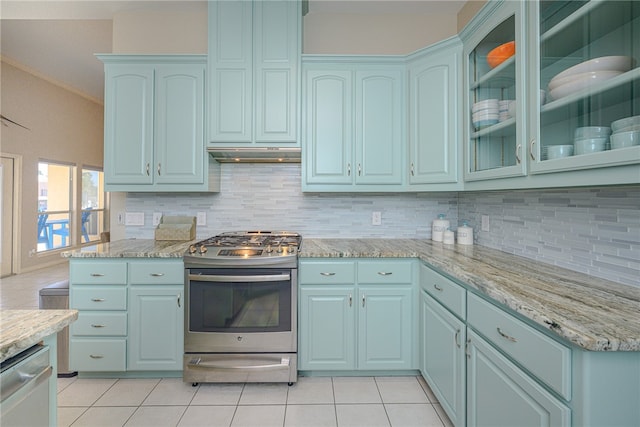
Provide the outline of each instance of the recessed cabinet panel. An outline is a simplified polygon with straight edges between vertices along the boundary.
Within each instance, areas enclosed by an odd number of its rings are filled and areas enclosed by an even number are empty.
[[[153,150],[153,92],[154,72],[153,67],[144,65],[132,66],[114,66],[106,69],[105,114],[105,184],[152,184],[153,178],[149,171]]]
[[[306,167],[305,179],[307,183],[335,183],[350,184],[352,180],[351,171],[353,138],[352,133],[352,84],[351,73],[347,71],[309,70],[305,72],[306,92],[305,118],[306,122],[306,144],[304,152]]]
[[[202,156],[204,149],[204,65],[198,71],[192,66],[185,67],[175,66],[169,66],[160,68],[156,74],[156,91],[158,100],[163,100],[156,108],[156,183],[161,184],[179,184],[204,183],[204,178]]]
[[[356,156],[357,162],[356,169],[356,183],[377,184],[398,184],[402,183],[401,167],[402,161],[401,156],[403,151],[402,142],[402,87],[402,77],[400,71],[393,73],[387,70],[383,73],[367,71],[356,72],[356,115],[355,120]]]

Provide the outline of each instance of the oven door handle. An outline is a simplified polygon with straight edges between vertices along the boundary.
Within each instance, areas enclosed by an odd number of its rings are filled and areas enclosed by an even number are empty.
[[[189,368],[211,369],[226,370],[252,370],[273,369],[277,369],[287,367],[290,365],[290,359],[285,357],[281,358],[281,363],[277,364],[251,365],[239,365],[237,366],[223,365],[210,362],[202,362],[201,359],[192,359],[188,365]]]
[[[211,282],[224,282],[228,283],[247,282],[265,282],[286,281],[290,280],[290,274],[264,275],[209,275],[189,274],[188,276],[189,280]]]

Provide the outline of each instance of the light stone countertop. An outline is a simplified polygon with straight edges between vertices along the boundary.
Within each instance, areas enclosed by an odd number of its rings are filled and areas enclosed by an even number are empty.
[[[78,318],[78,310],[0,310],[0,361],[3,361],[32,346],[48,336],[58,332]]]
[[[199,240],[185,241],[168,241],[148,239],[125,239],[107,243],[102,243],[90,246],[86,246],[76,250],[68,251],[61,253],[62,257],[69,258],[182,258],[184,253],[188,248],[190,244],[194,243]]]
[[[448,245],[428,240],[396,239],[304,239],[299,256],[303,258],[376,258],[380,257],[397,258],[419,258],[439,271],[500,303],[585,350],[601,351],[640,351],[640,287],[629,286],[609,281],[481,246]]]
[[[599,351],[640,351],[640,287],[624,285],[481,246],[446,245],[428,240],[406,239],[316,239],[303,237],[299,258],[418,258],[453,279],[513,310],[564,339],[586,350]],[[192,241],[160,241],[140,239],[129,239],[101,244],[63,253],[66,258],[88,258],[161,257],[181,258]]]

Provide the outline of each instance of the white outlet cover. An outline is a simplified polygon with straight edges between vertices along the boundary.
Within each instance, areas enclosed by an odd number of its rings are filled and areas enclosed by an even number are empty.
[[[381,212],[373,212],[372,215],[372,225],[381,225]]]
[[[155,226],[159,225],[162,217],[163,216],[161,212],[154,212],[153,215],[153,225]]]
[[[144,224],[144,213],[142,212],[126,212],[125,215],[125,225],[136,226],[143,226]]]
[[[198,212],[197,215],[197,225],[206,225],[206,218],[207,220],[206,212]]]

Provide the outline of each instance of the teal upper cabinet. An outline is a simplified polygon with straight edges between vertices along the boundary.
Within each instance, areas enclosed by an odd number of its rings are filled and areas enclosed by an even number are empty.
[[[526,174],[524,113],[523,109],[525,72],[523,62],[525,53],[524,32],[525,27],[524,14],[524,2],[489,3],[463,32],[464,54],[464,84],[465,90],[463,95],[464,115],[464,138],[466,142],[465,159],[465,181],[521,176]],[[511,101],[517,108],[509,112]],[[510,55],[515,49],[515,54]]]
[[[209,164],[204,145],[204,95],[205,57],[187,55],[171,56],[99,55],[100,59],[105,63],[105,128],[104,155],[105,191],[217,191],[219,187],[214,165],[210,175]]]
[[[405,154],[404,136],[405,132],[404,117],[404,65],[399,63],[350,60],[342,61],[336,58],[318,57],[306,57],[303,64],[304,97],[303,126],[304,141],[303,156],[303,191],[397,191],[404,181],[403,166]]]
[[[532,173],[539,173],[600,168],[625,165],[637,165],[625,168],[616,168],[616,183],[636,183],[640,181],[640,133],[635,134],[635,146],[630,146],[630,131],[640,131],[640,6],[637,1],[557,1],[553,2],[530,2],[530,48],[532,61],[530,86],[530,153]],[[614,122],[636,115],[635,128],[621,129]],[[547,101],[540,106],[537,95],[538,90],[545,91]],[[598,184],[598,180],[588,184]]]
[[[462,46],[459,38],[455,37],[414,54],[408,59],[409,135],[409,190],[425,190],[440,189],[457,190],[462,188],[462,180],[460,175],[462,155],[458,155],[460,138],[461,96],[460,88],[462,84],[461,74]]]
[[[298,135],[299,95],[299,67],[301,48],[301,14],[299,1],[274,0],[270,1],[209,1],[209,26],[208,117],[209,135],[208,139],[210,147],[273,146],[299,147]]]

